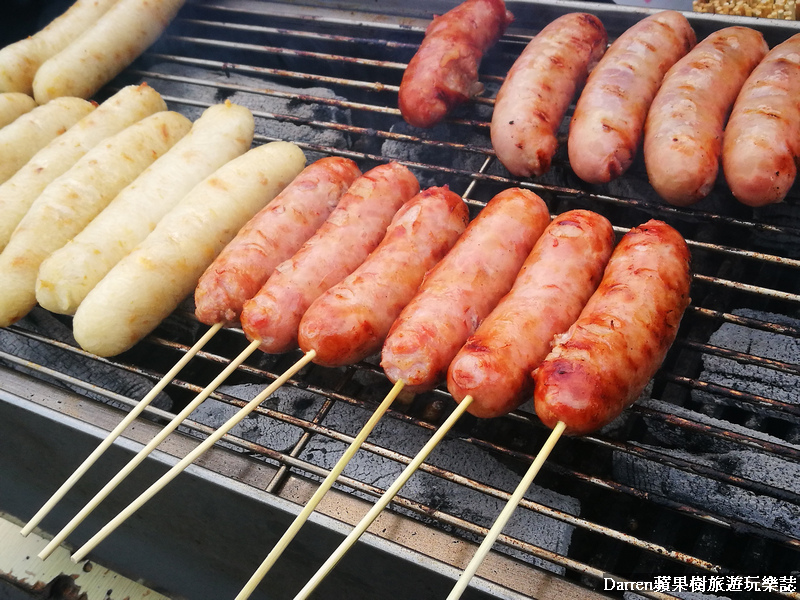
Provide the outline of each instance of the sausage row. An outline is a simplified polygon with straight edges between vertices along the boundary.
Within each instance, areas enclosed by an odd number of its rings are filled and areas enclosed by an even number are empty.
[[[626,172],[642,145],[648,178],[656,192],[668,203],[687,206],[707,196],[718,179],[720,164],[732,194],[743,203],[756,206],[782,201],[794,181],[800,151],[797,132],[800,128],[800,33],[770,51],[760,32],[744,27],[729,27],[713,33],[698,43],[687,19],[678,12],[664,11],[647,17],[622,34],[607,50],[607,32],[598,18],[586,13],[570,13],[554,20],[532,39],[512,66],[496,96],[491,124],[491,143],[498,159],[516,177],[540,176],[547,172],[558,145],[556,135],[569,106],[582,86],[570,124],[567,149],[571,168],[581,179],[594,184],[606,183]],[[400,93],[401,112],[410,124],[425,128],[438,121],[455,103],[443,103],[441,87],[422,84],[427,81],[469,81],[472,89],[479,88],[475,67],[480,57],[497,38],[487,35],[477,46],[470,24],[483,9],[471,0],[433,21],[417,54],[409,64]],[[472,52],[469,64],[439,59],[433,48],[447,43],[451,56]],[[500,6],[495,6],[486,33],[501,34],[507,23]],[[436,120],[423,119],[427,104],[435,98],[439,105]],[[412,88],[418,112],[408,108]],[[433,26],[446,19],[449,28]]]

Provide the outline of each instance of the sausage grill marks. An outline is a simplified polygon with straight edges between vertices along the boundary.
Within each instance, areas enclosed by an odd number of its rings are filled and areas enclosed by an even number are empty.
[[[478,81],[478,69],[483,55],[500,37],[513,19],[513,15],[506,10],[503,0],[467,0],[448,12],[435,18],[427,28],[423,42],[405,70],[399,89],[398,103],[403,118],[410,124],[417,127],[431,127],[439,122],[456,106],[467,101],[482,91],[482,86]]]

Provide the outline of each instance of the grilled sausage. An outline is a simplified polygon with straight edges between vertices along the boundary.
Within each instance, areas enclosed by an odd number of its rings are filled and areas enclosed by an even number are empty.
[[[462,198],[447,188],[433,187],[423,191],[407,203],[397,212],[378,247],[354,272],[314,301],[303,316],[298,329],[298,346],[305,352],[316,351],[315,363],[332,367],[354,364],[379,350],[393,322],[415,294],[426,272],[442,259],[466,228],[470,214]]]
[[[7,92],[5,93],[0,93],[0,127],[4,127],[12,122],[24,114],[34,109],[37,105],[34,99],[26,94],[13,92]]]
[[[676,335],[683,314],[690,301],[690,256],[686,243],[678,232],[662,222],[652,220],[626,234],[613,253],[599,287],[569,331],[556,337],[553,349],[534,373],[536,413],[545,425],[552,428],[560,420],[566,424],[566,433],[579,435],[592,432],[614,420],[624,409],[635,401],[660,366]]]
[[[568,145],[569,162],[574,172],[582,179],[590,183],[607,183],[624,173],[632,162],[641,142],[648,109],[668,69],[694,46],[696,40],[694,31],[686,18],[677,11],[664,11],[649,16],[628,29],[611,45],[589,77],[576,105],[569,132]]]
[[[238,319],[244,304],[258,292],[278,264],[292,257],[326,220],[346,190],[361,173],[354,161],[341,157],[325,157],[311,164],[274,200],[251,219],[208,268],[201,278],[195,292],[196,317],[208,326],[217,323],[229,323]]]
[[[305,158],[299,147],[287,142],[273,142],[255,148],[227,163],[192,189],[158,224],[151,234],[113,268],[87,296],[76,312],[73,321],[74,338],[86,350],[101,356],[111,356],[127,350],[155,328],[195,287],[200,276],[221,250],[252,216],[286,187],[305,165]]]
[[[29,96],[33,96],[32,83],[36,72],[42,63],[65,48],[98,20],[118,0],[76,0],[67,10],[42,29],[33,35],[0,49],[0,92],[20,92]]]
[[[684,206],[692,204],[707,196],[717,179],[724,124],[729,112],[746,78],[769,49],[761,34],[755,30],[743,27],[729,27],[710,34],[668,71],[648,113],[645,126],[644,156],[647,173],[651,184],[658,194],[670,204]]]
[[[523,266],[511,290],[482,323],[455,357],[448,371],[447,386],[454,399],[459,402],[469,394],[475,399],[467,411],[478,417],[487,418],[500,416],[519,406],[532,386],[530,374],[549,352],[554,335],[565,332],[575,320],[599,283],[614,244],[614,234],[610,223],[598,214],[582,210],[573,210],[556,217],[540,237]]]
[[[455,106],[465,102],[482,91],[482,87],[478,81],[478,69],[483,55],[500,37],[513,19],[513,15],[506,9],[503,0],[468,0],[444,14],[435,18],[426,30],[425,37],[417,52],[407,66],[400,85],[398,101],[401,113],[407,122],[416,127],[431,127],[442,120]]]
[[[27,314],[36,303],[35,287],[39,266],[46,257],[63,246],[78,233],[125,187],[188,131],[191,125],[190,121],[177,112],[159,112],[134,124],[93,148],[66,173],[51,183],[37,199],[14,232],[8,244],[0,256],[0,289],[4,290],[0,298],[0,326],[6,326]]]
[[[417,392],[429,390],[445,377],[448,366],[458,351],[482,321],[509,290],[534,244],[550,221],[550,214],[544,202],[535,193],[519,188],[511,188],[497,194],[476,217],[443,260],[427,274],[419,290],[394,323],[383,346],[381,366],[392,383],[402,379],[407,390]]]
[[[76,236],[64,246],[45,259],[39,270],[36,286],[37,300],[42,307],[56,313],[73,314],[89,292],[112,268],[153,230],[160,219],[183,198],[197,184],[223,165],[249,149],[254,131],[254,117],[247,108],[227,103],[209,107],[193,125],[188,134],[116,196],[113,201]]]
[[[557,147],[556,133],[577,89],[583,84],[589,72],[602,56],[607,44],[607,34],[598,17],[583,13],[571,13],[558,18],[546,26],[527,46],[511,68],[497,95],[491,123],[491,142],[498,158],[510,173],[520,177],[540,176],[549,170],[551,161]]]
[[[788,40],[774,47],[754,70],[746,81],[737,98],[724,134],[722,154],[723,173],[733,194],[740,202],[754,207],[782,201],[793,184],[797,170],[797,161],[800,155],[800,38],[798,33]]]
[[[60,96],[90,97],[134,60],[158,38],[186,0],[118,0],[86,32],[60,52],[47,60],[37,70],[32,84],[34,98],[41,104]]]
[[[281,353],[296,347],[298,327],[303,314],[317,297],[354,271],[379,244],[392,218],[402,205],[419,192],[419,182],[409,170],[398,163],[389,163],[371,169],[354,182],[326,221],[292,258],[280,264],[257,294],[245,303],[240,319],[245,334],[252,340],[261,340],[261,350],[271,353]]]
[[[127,86],[108,99],[63,134],[55,139],[36,154],[7,181],[0,186],[0,250],[5,247],[13,231],[25,215],[33,203],[46,186],[69,169],[89,150],[104,139],[121,131],[130,125],[158,111],[166,110],[166,103],[153,88],[143,84],[139,86]]]
[[[93,104],[83,99],[63,97],[38,107],[22,115],[12,123],[0,130],[0,183],[5,182],[40,150],[55,138],[95,109]]]

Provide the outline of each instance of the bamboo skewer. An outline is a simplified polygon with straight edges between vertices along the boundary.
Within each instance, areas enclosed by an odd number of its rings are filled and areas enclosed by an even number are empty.
[[[64,540],[97,506],[130,473],[216,389],[220,385],[229,377],[244,360],[258,348],[259,342],[252,342],[249,346],[230,362],[224,370],[209,384],[165,427],[111,480],[87,503],[84,507],[51,541],[38,555],[42,559],[46,559]]]
[[[362,429],[302,510],[295,519],[291,525],[234,600],[246,600],[255,590],[259,584],[295,536],[360,447],[374,428],[377,423],[402,390],[405,384],[400,379],[393,387]]]
[[[123,432],[176,376],[182,369],[222,327],[222,322],[212,326],[158,382],[109,434],[104,440],[85,460],[28,522],[20,531],[21,535],[27,536],[41,521]]]
[[[372,523],[429,455],[474,400],[471,396],[466,396],[395,481],[361,520],[335,551],[296,596],[293,600],[303,600],[308,597]]]
[[[460,598],[485,557],[489,552],[523,497],[562,434],[566,426],[563,421],[559,421],[553,429],[523,478],[511,496],[474,556],[449,594],[446,600],[456,600]]]
[[[315,357],[316,352],[312,350],[307,353],[231,418],[182,459],[131,503],[72,555],[72,560],[79,563],[95,546],[101,542],[123,522],[150,499],[195,460],[210,448],[214,444],[295,374]],[[248,355],[260,345],[260,341],[254,341],[237,359],[244,354]]]

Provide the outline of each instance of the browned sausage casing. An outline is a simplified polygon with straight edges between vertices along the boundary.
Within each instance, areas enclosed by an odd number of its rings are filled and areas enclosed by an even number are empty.
[[[557,147],[556,133],[577,89],[582,86],[588,74],[602,56],[607,44],[607,34],[598,17],[584,13],[571,13],[558,18],[546,26],[527,46],[511,68],[497,95],[491,125],[491,140],[498,159],[514,175],[522,177],[539,176],[548,171]]]
[[[724,124],[739,91],[750,73],[767,52],[768,48],[763,36],[755,30],[743,27],[729,27],[710,34],[668,71],[648,113],[645,126],[644,157],[649,180],[656,192],[669,203],[682,206],[693,204],[708,195],[717,179]]]
[[[460,197],[445,187],[434,187],[421,192],[398,211],[379,246],[353,273],[315,300],[304,315],[299,327],[298,340],[301,351],[316,351],[315,363],[331,367],[354,364],[379,350],[393,322],[415,294],[426,272],[442,259],[466,228],[469,218],[467,206]]]
[[[427,29],[422,44],[406,68],[400,85],[398,102],[401,113],[408,123],[417,127],[431,127],[443,119],[452,108],[468,100],[483,89],[478,80],[478,69],[483,55],[500,37],[513,19],[513,15],[506,9],[503,0],[468,0],[444,14],[435,18]]]
[[[738,96],[725,131],[722,154],[723,170],[728,184],[733,194],[740,202],[754,207],[782,201],[793,184],[797,171],[796,163],[800,154],[800,34],[796,34],[788,40],[774,47],[752,72]]]
[[[316,298],[355,270],[378,245],[393,217],[400,207],[419,192],[419,183],[412,173],[404,166],[396,162],[373,168],[356,180],[350,187],[326,221],[294,256],[280,264],[255,296],[246,302],[240,318],[243,330],[249,339],[261,341],[261,350],[270,353],[284,352],[296,347],[298,326],[304,313]]]
[[[535,410],[544,424],[552,428],[559,421],[565,422],[567,434],[586,434],[608,424],[637,399],[662,362],[676,335],[683,314],[690,301],[690,254],[684,239],[676,230],[659,221],[652,220],[626,234],[613,253],[599,287],[568,332],[556,337],[554,348],[535,372]]]
[[[569,132],[568,147],[570,166],[582,180],[592,183],[606,183],[624,173],[630,166],[641,142],[648,109],[668,69],[694,46],[696,40],[694,31],[686,18],[677,11],[662,11],[646,18],[626,30],[608,49],[590,75],[576,105]]]
[[[467,339],[511,287],[523,263],[550,220],[550,214],[544,202],[533,192],[518,188],[511,188],[497,194],[470,224],[453,248],[438,265],[427,274],[419,291],[393,324],[382,350],[381,365],[390,381],[404,380],[406,390],[418,392],[432,389],[445,375],[450,362]]]
[[[454,399],[459,402],[469,394],[474,400],[467,411],[478,417],[487,418],[500,416],[517,407],[530,391],[532,384],[530,373],[549,352],[554,335],[565,332],[575,320],[599,283],[614,244],[614,234],[610,222],[600,215],[586,210],[573,210],[556,217],[537,241],[510,291],[482,323],[455,357],[448,371],[447,386]]]
[[[205,324],[228,323],[237,320],[246,301],[253,297],[266,281],[278,264],[290,258],[310,238],[329,216],[345,191],[361,173],[356,164],[350,159],[339,157],[325,157],[306,167],[283,192],[251,219],[203,274],[195,291],[196,317]]]

